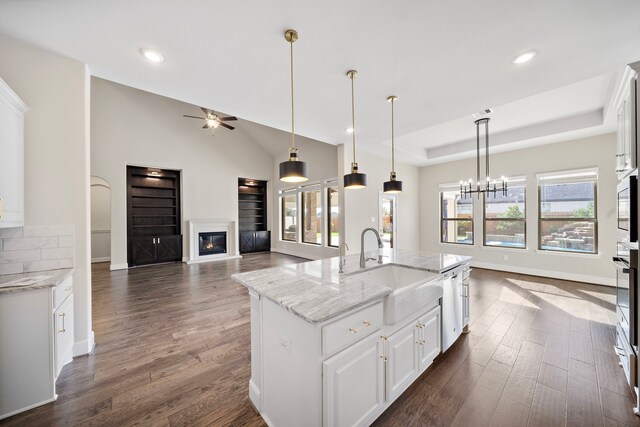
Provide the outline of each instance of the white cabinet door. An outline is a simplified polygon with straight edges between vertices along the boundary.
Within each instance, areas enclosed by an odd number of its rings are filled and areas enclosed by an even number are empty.
[[[419,368],[421,371],[431,364],[436,356],[441,352],[441,344],[440,331],[441,327],[440,314],[440,307],[436,307],[436,308],[423,316],[418,320],[422,332],[419,344]]]
[[[414,321],[389,337],[386,343],[385,355],[387,356],[386,375],[386,400],[389,401],[393,400],[405,390],[413,381],[417,375],[419,369],[418,356],[418,352],[420,336],[420,330]]]
[[[74,294],[70,294],[58,309],[54,313],[54,329],[55,365],[55,374],[54,379],[58,377],[64,365],[72,361],[72,352],[74,340],[73,296]]]
[[[0,228],[24,226],[24,153],[23,116],[27,107],[8,86],[4,81],[0,78]]]
[[[323,363],[323,381],[324,407],[323,426],[328,427],[366,426],[370,424],[384,405],[384,375],[383,344],[377,332],[369,337],[339,353]]]

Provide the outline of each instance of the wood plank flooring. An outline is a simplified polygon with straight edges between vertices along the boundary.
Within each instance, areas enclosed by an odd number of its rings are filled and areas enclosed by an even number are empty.
[[[97,345],[93,355],[77,358],[64,368],[58,382],[59,400],[2,421],[0,426],[265,426],[247,400],[250,371],[249,299],[245,289],[231,281],[230,274],[306,260],[273,253],[247,255],[241,260],[195,265],[173,264],[111,272],[106,264],[93,265],[93,322]],[[471,272],[472,332],[463,336],[373,424],[384,426],[640,426],[640,419],[631,412],[632,396],[613,352],[615,313],[615,297],[612,288],[478,269]]]

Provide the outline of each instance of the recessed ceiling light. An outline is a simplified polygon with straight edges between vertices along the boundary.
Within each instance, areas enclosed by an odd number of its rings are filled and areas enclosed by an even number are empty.
[[[353,133],[354,129],[351,127],[348,128],[347,129],[346,127],[345,132],[349,133]]]
[[[140,51],[141,55],[151,62],[154,63],[160,63],[164,62],[164,58],[162,54],[161,54],[155,50],[147,48],[141,48]]]
[[[522,64],[527,62],[534,58],[537,54],[536,50],[532,50],[523,53],[514,58],[512,62],[514,64]]]

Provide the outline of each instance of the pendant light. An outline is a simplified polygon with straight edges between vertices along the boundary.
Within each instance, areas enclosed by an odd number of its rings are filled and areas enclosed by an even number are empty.
[[[395,163],[395,156],[394,133],[394,104],[397,99],[397,96],[389,96],[387,99],[390,104],[391,102],[391,131],[392,153],[392,166],[389,181],[384,182],[383,186],[383,190],[385,193],[394,194],[402,192],[402,181],[396,180]]]
[[[358,165],[356,161],[356,135],[355,118],[354,95],[354,79],[357,75],[357,71],[353,70],[347,71],[347,75],[351,80],[351,85],[352,129],[353,162],[351,164],[351,173],[344,176],[344,189],[356,189],[365,188],[367,184],[367,179],[366,174],[360,173],[358,171]]]
[[[290,43],[290,71],[291,93],[291,146],[289,149],[289,159],[279,164],[280,177],[280,181],[287,182],[303,182],[308,180],[307,173],[307,166],[306,162],[300,161],[297,155],[297,149],[295,146],[294,119],[294,86],[293,63],[293,44],[298,38],[298,33],[292,29],[288,29],[284,34],[286,41]]]

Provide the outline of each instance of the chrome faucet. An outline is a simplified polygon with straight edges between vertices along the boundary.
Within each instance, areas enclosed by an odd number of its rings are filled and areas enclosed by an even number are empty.
[[[364,247],[364,237],[367,231],[372,231],[375,235],[377,239],[378,243],[378,264],[382,264],[382,256],[379,249],[383,248],[383,243],[378,232],[375,228],[370,227],[364,229],[361,234],[360,262],[360,268],[365,268],[366,261],[371,260],[375,260],[375,258],[365,258]]]
[[[348,245],[346,242],[342,242],[339,246],[339,273],[343,273],[344,271],[344,266],[346,263],[345,256],[346,258],[346,250],[350,250]],[[343,253],[343,249],[344,247],[344,251]]]

